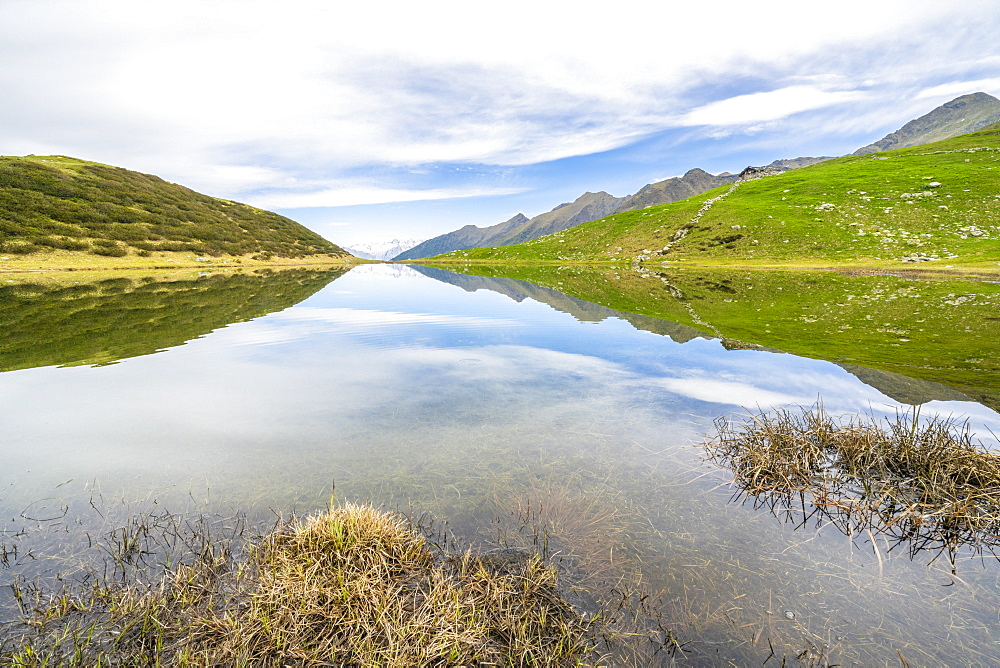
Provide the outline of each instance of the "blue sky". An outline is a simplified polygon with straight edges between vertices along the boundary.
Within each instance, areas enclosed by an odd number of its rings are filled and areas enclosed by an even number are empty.
[[[981,90],[1000,97],[1000,13],[995,2],[776,2],[654,3],[626,0],[591,10],[577,3],[514,0],[498,5],[438,1],[362,3],[229,1],[1,0],[0,22],[0,155],[64,154],[152,173],[203,192],[276,210],[345,245],[399,238],[428,238],[468,224],[490,225],[522,212],[531,217],[590,190],[625,196],[646,184],[698,166],[712,172],[733,171],[779,158],[850,152],[958,95]]]

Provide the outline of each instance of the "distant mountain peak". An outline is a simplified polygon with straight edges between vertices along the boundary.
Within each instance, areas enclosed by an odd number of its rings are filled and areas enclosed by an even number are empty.
[[[852,155],[859,155],[934,142],[979,130],[1000,120],[1000,100],[982,91],[958,97],[907,123],[900,129],[887,135],[878,141],[858,149]]]
[[[724,172],[714,175],[698,167],[690,169],[683,174],[646,185],[634,194],[623,198],[616,198],[604,191],[586,192],[572,202],[563,202],[549,211],[529,219],[520,213],[507,221],[483,228],[470,225],[426,241],[392,259],[409,260],[478,247],[515,245],[554,233],[619,212],[630,211],[679,201],[744,178],[773,174],[808,166],[830,159],[829,155],[775,160],[768,165],[748,167],[740,175]],[[988,94],[980,92],[961,96],[912,121],[880,141],[858,150],[855,155],[933,142],[974,131],[1000,121],[1000,101]]]
[[[386,242],[378,242],[363,244],[356,244],[352,247],[344,248],[349,252],[356,257],[373,260],[388,260],[405,251],[419,244],[423,240],[413,239],[402,240],[396,239]]]
[[[572,202],[563,203],[549,211],[529,219],[521,213],[502,223],[484,228],[468,225],[460,229],[428,240],[391,259],[398,261],[409,260],[477,247],[510,245],[523,242],[560,231],[581,223],[601,218],[611,213],[623,200],[602,191],[597,193],[589,192],[585,193]]]

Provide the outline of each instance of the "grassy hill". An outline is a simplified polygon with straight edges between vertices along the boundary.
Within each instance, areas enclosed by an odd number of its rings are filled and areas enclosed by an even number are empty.
[[[0,343],[0,372],[41,366],[106,365],[125,358],[151,354],[205,335],[216,329],[294,306],[342,275],[344,271],[309,268],[291,268],[278,271],[263,269],[256,272],[206,275],[193,271],[151,275],[128,272],[105,272],[94,275],[84,272],[42,274],[5,282],[0,288],[0,329],[5,333]]]
[[[319,255],[348,257],[348,253],[289,218],[242,204],[207,196],[147,174],[61,156],[30,156],[26,157],[0,157],[0,255],[23,256],[61,251],[116,257],[171,252],[185,252],[217,257],[222,255],[297,258]]]
[[[1000,123],[979,131],[936,143],[875,154],[837,158],[804,168],[724,186],[679,202],[619,213],[517,246],[463,250],[437,258],[452,261],[521,262],[672,261],[681,259],[715,263],[748,264],[840,263],[881,264],[904,261],[950,264],[985,264],[1000,260]]]

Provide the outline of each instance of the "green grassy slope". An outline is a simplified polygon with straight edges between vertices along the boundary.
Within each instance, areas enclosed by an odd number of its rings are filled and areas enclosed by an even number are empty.
[[[517,246],[473,249],[439,257],[451,261],[528,262],[661,261],[678,259],[734,263],[847,263],[898,262],[903,258],[929,258],[931,263],[970,264],[1000,261],[1000,127],[1000,123],[978,132],[927,145],[874,154],[839,158],[801,169],[715,189],[683,201],[613,215]]]
[[[320,254],[348,257],[345,251],[288,218],[239,203],[209,197],[151,175],[61,156],[0,157],[0,254],[21,256],[56,249],[117,257],[161,251],[183,251],[212,256],[253,254],[297,258]]]
[[[838,272],[777,270],[674,269],[639,273],[596,268],[506,264],[472,266],[467,273],[526,280],[611,309],[669,320],[723,339],[726,347],[739,348],[749,343],[814,358],[883,370],[944,385],[1000,411],[1000,362],[995,353],[1000,313],[1000,284],[962,279],[921,279],[881,275],[850,276]]]
[[[0,330],[5,334],[0,341],[0,372],[43,366],[100,365],[135,356],[151,354],[201,336],[226,325],[254,318],[298,304],[343,274],[343,270],[299,269],[202,276],[191,271],[179,275],[119,275],[109,278],[107,273],[92,277],[83,272],[72,272],[72,280],[55,281],[49,276],[35,276],[20,280],[9,280],[0,286]]]

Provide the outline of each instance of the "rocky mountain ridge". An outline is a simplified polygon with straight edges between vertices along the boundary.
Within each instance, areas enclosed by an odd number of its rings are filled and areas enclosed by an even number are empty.
[[[695,167],[682,175],[646,185],[634,194],[619,199],[605,193],[586,193],[573,203],[562,204],[551,211],[528,220],[521,213],[510,220],[491,227],[480,228],[470,225],[427,241],[391,259],[396,261],[409,260],[478,247],[515,245],[614,214],[684,200],[720,186],[736,182],[740,176],[725,172],[715,175]],[[1000,100],[981,92],[959,97],[906,124],[899,130],[874,143],[855,151],[855,155],[928,143],[953,137],[980,129],[1000,120]],[[831,155],[776,160],[761,168],[776,173],[805,167],[831,159]],[[605,196],[598,202],[582,202],[589,196]],[[564,208],[575,205],[572,215]],[[611,210],[605,210],[613,202],[618,202]]]
[[[605,192],[585,193],[573,202],[560,204],[550,211],[530,219],[519,213],[513,218],[500,224],[484,228],[468,225],[460,229],[428,240],[393,258],[393,262],[409,260],[478,247],[515,245],[557,232],[616,213],[679,201],[725,184],[735,182],[740,175],[725,173],[714,175],[695,167],[680,177],[673,177],[645,186],[633,195],[617,198]],[[794,159],[776,160],[766,167],[781,171],[810,165],[830,158],[799,157]]]
[[[902,128],[885,136],[880,140],[857,150],[851,155],[860,155],[935,142],[975,131],[1000,121],[1000,100],[983,92],[978,92],[959,97],[938,107],[926,114],[905,124]]]
[[[625,198],[625,202],[619,207],[617,211],[627,211],[639,209],[654,205],[673,202],[693,196],[722,185],[733,182],[737,179],[737,175],[726,173],[713,175],[699,168],[693,168],[680,177],[674,177],[647,185],[634,194]]]
[[[455,231],[428,240],[394,257],[395,261],[421,258],[453,251],[481,247],[514,245],[563,230],[581,223],[588,222],[607,216],[619,207],[624,198],[616,198],[605,192],[593,193],[583,193],[576,201],[561,204],[550,211],[529,219],[521,213],[502,223],[484,228],[468,225]]]

